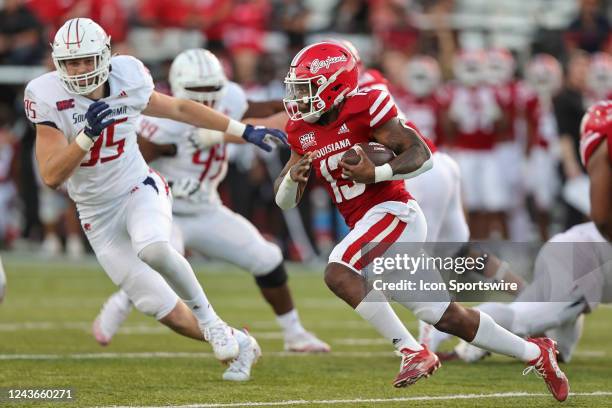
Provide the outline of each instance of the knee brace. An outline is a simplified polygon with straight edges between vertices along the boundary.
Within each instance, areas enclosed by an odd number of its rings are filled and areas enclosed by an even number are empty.
[[[283,262],[280,265],[266,275],[255,276],[255,280],[257,284],[260,288],[275,288],[279,287],[283,285],[287,282],[288,278]]]

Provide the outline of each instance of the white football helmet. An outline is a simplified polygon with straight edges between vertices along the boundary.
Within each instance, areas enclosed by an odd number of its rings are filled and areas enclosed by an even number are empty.
[[[595,95],[600,99],[606,98],[612,91],[612,56],[606,53],[600,52],[593,55],[589,67],[587,78],[587,86],[590,92]]]
[[[98,24],[89,18],[76,18],[66,21],[56,34],[52,45],[52,59],[64,87],[68,92],[82,95],[91,93],[108,79],[110,68],[111,51],[110,44],[110,38]],[[94,57],[94,69],[87,73],[75,75],[69,75],[66,66],[66,60]]]
[[[222,65],[216,56],[209,51],[204,49],[190,49],[179,54],[174,60],[171,66],[169,76],[169,80],[173,94],[176,98],[188,99],[207,104],[209,106],[214,108],[221,99],[225,93],[227,80]],[[191,88],[206,88],[206,91],[200,90],[194,90]]]
[[[463,50],[456,53],[453,63],[453,71],[456,79],[465,86],[472,87],[479,85],[484,81],[486,65],[486,56],[482,50]]]
[[[433,58],[429,56],[416,56],[410,59],[406,67],[404,79],[404,85],[408,91],[417,97],[424,97],[432,94],[440,84],[441,80],[441,74],[438,62]]]
[[[492,49],[487,52],[487,81],[492,85],[499,85],[504,84],[512,80],[515,70],[515,63],[513,55],[508,50],[501,48]]]
[[[526,78],[529,85],[542,97],[549,98],[556,94],[561,89],[563,77],[561,65],[556,58],[548,54],[537,54],[531,59],[526,68]]]

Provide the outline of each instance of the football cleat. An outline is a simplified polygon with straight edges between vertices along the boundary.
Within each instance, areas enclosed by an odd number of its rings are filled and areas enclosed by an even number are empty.
[[[132,309],[132,305],[126,293],[122,291],[118,291],[111,296],[104,304],[100,312],[93,323],[92,332],[95,339],[101,346],[107,346],[111,341],[113,337],[127,318]]]
[[[458,358],[464,361],[469,363],[473,363],[481,360],[490,355],[490,352],[480,348],[472,345],[460,339],[460,342],[455,346],[454,351]]]
[[[393,382],[394,387],[399,388],[405,387],[413,384],[423,377],[428,377],[436,371],[441,365],[440,361],[436,354],[431,352],[426,345],[423,345],[423,349],[415,351],[405,348],[400,351],[402,358],[399,372]]]
[[[202,332],[206,341],[209,342],[213,350],[215,357],[222,362],[226,362],[232,360],[238,356],[239,352],[239,345],[234,335],[234,329],[221,320],[219,320],[211,325],[202,328]]]
[[[540,338],[531,338],[526,340],[537,345],[540,349],[541,353],[539,357],[529,362],[522,375],[526,375],[533,371],[539,376],[543,378],[549,390],[555,399],[561,402],[566,400],[569,393],[569,382],[566,376],[558,366],[557,357],[558,352],[556,348],[556,342],[549,338],[544,337]]]
[[[307,332],[303,332],[296,335],[288,336],[285,337],[284,348],[285,351],[302,353],[326,353],[332,351],[329,345],[316,337],[313,333]]]
[[[237,358],[232,361],[227,369],[223,374],[223,379],[229,381],[248,381],[250,378],[251,369],[262,355],[261,349],[254,337],[250,336],[246,330],[243,331],[245,335],[239,342],[239,353]]]

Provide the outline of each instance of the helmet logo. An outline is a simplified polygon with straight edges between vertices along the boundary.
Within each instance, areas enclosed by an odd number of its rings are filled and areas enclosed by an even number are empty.
[[[318,72],[321,68],[325,68],[329,69],[331,65],[337,63],[341,62],[345,62],[348,60],[345,55],[335,56],[336,57],[329,56],[324,60],[314,59],[311,64],[310,72],[314,74]]]

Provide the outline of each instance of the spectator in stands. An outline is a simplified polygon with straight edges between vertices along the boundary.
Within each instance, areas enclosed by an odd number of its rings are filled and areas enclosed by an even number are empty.
[[[27,5],[43,24],[47,25],[47,41],[52,41],[56,31],[67,20],[72,18],[89,16],[89,0],[28,0]]]
[[[264,43],[266,32],[268,26],[271,9],[268,0],[240,0],[235,2],[232,12],[225,24],[224,35],[224,44],[229,50],[234,59],[235,65],[235,80],[245,86],[248,86],[256,82],[255,74],[259,55],[264,51]]]
[[[584,51],[576,50],[571,53],[566,67],[564,88],[553,98],[553,103],[560,139],[562,170],[565,181],[580,178],[584,173],[579,161],[580,122],[585,112],[584,96],[586,87],[586,79],[589,66],[589,56]],[[583,221],[584,216],[573,207],[568,206],[565,229]]]
[[[412,21],[410,2],[403,0],[370,0],[370,12],[369,21],[371,25],[373,33],[385,49],[399,51],[408,55],[414,54],[418,38],[418,30],[413,26]]]
[[[310,15],[310,11],[305,6],[303,1],[299,0],[276,0],[273,9],[273,13],[272,24],[279,23],[278,29],[282,29],[288,36],[288,55],[295,55],[305,44],[305,36],[308,29],[308,22]]]
[[[207,48],[214,51],[220,48],[223,37],[224,23],[233,12],[235,0],[210,0],[206,1],[184,0],[139,0],[137,16],[140,23],[154,28],[173,28],[196,29],[201,30],[207,37]]]
[[[569,26],[565,38],[566,47],[570,50],[578,48],[582,49],[590,53],[612,49],[612,35],[609,22],[606,16],[600,8],[600,4],[599,0],[581,0],[580,5],[579,14],[573,22]]]
[[[368,16],[370,12],[368,2],[363,0],[341,0],[337,5],[334,11],[334,15],[331,26],[329,27],[330,31],[345,33],[365,33],[369,32]]]
[[[34,65],[40,63],[43,53],[42,36],[43,30],[43,26],[33,13],[26,7],[23,0],[4,0],[4,7],[0,12],[0,63],[14,65]]]

